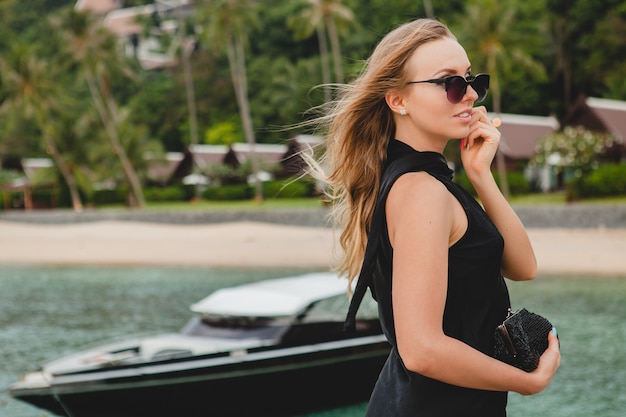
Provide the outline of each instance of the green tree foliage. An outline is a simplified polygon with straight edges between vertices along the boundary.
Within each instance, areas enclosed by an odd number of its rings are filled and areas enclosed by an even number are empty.
[[[562,116],[580,93],[587,96],[610,97],[622,100],[626,99],[623,77],[625,65],[623,58],[626,54],[626,39],[625,35],[626,5],[622,0],[545,0],[546,15],[551,35],[546,44],[548,55],[549,68],[553,69],[550,79],[551,88],[545,98],[551,101],[551,110]]]
[[[125,64],[125,57],[121,54],[116,38],[95,20],[94,16],[70,9],[52,18],[53,26],[60,32],[63,48],[61,52],[65,54],[71,63],[78,69],[77,74],[87,85],[93,105],[101,122],[114,154],[118,157],[123,174],[132,192],[131,205],[141,208],[145,206],[145,200],[143,195],[142,184],[133,162],[141,162],[142,158],[138,161],[131,161],[120,134],[120,127],[122,120],[119,108],[119,101],[116,97],[113,85],[121,76],[125,75],[125,82],[121,85],[127,85],[130,78],[130,69]]]
[[[611,164],[601,165],[601,166],[586,176],[575,182],[569,189],[573,189],[576,185],[579,197],[597,197],[626,196],[626,165]]]
[[[230,120],[214,124],[211,128],[207,129],[204,142],[207,144],[222,145],[230,145],[237,142],[242,142],[243,137],[242,137],[238,122],[234,120]]]
[[[330,58],[332,55],[332,62],[334,70],[334,80],[338,83],[344,83],[343,58],[341,52],[339,36],[355,25],[355,16],[351,9],[344,4],[342,0],[297,0],[299,8],[297,12],[288,17],[287,21],[288,25],[293,32],[296,40],[301,40],[309,38],[315,33],[318,41],[323,79],[324,84],[330,84],[331,80]],[[329,87],[324,87],[325,101],[330,100],[331,96]]]
[[[131,97],[128,106],[130,110],[129,119],[132,124],[141,124],[146,126],[150,137],[159,139],[164,148],[173,151],[183,151],[186,144],[182,138],[186,136],[180,129],[186,128],[187,116],[185,98],[180,92],[182,91],[182,81],[177,73],[160,72],[147,72],[140,75],[142,88],[138,89],[137,93]]]
[[[198,11],[204,25],[202,36],[205,42],[217,51],[224,50],[227,56],[231,78],[246,140],[253,149],[256,142],[255,134],[253,128],[248,90],[248,69],[246,61],[246,47],[248,43],[251,29],[259,26],[257,11],[258,4],[251,0],[203,0]],[[256,193],[255,199],[260,202],[263,198],[263,192],[261,182],[257,178]],[[252,162],[254,174],[258,173],[258,162],[254,156]]]
[[[69,188],[72,204],[76,211],[81,211],[83,207],[76,181],[76,168],[64,150],[59,125],[63,119],[60,91],[55,81],[53,72],[48,68],[48,63],[37,56],[34,46],[14,43],[10,51],[5,52],[4,58],[0,60],[0,72],[2,76],[4,95],[0,110],[10,118],[15,117],[33,121],[37,127],[46,151],[52,158]]]
[[[362,63],[382,36],[398,24],[423,16],[431,9],[435,17],[450,25],[467,49],[476,72],[494,71],[494,87],[486,104],[493,111],[498,86],[502,112],[511,113],[563,116],[580,94],[626,100],[626,62],[626,3],[622,0],[517,0],[498,3],[502,13],[493,20],[487,7],[490,0],[435,0],[421,1],[399,0],[319,0],[318,4],[335,3],[352,12],[354,24],[339,34],[341,57],[328,63],[340,62],[344,78],[349,80],[359,73]],[[242,115],[233,75],[226,50],[217,51],[214,47],[232,45],[225,35],[237,33],[245,52],[246,93],[248,100],[249,126],[238,122],[232,135],[262,143],[282,142],[297,132],[283,129],[307,118],[305,111],[325,101],[323,89],[313,88],[325,82],[317,30],[309,38],[297,39],[287,23],[303,15],[302,1],[264,0],[236,15],[239,22],[228,31],[226,24],[206,15],[202,27],[208,35],[190,58],[197,109],[199,138],[211,137]],[[49,18],[73,8],[75,0],[0,0],[0,58],[6,59],[14,43],[31,45],[38,60],[46,63],[48,73],[53,74],[63,103],[55,117],[74,127],[71,134],[53,136],[61,154],[76,167],[79,177],[97,182],[106,176],[93,161],[112,161],[111,145],[102,126],[95,123],[93,101],[89,88],[82,82],[85,66],[61,53],[68,47],[75,57],[80,49],[58,38],[72,26],[52,28],[46,23]],[[183,65],[152,71],[140,70],[137,62],[128,64],[120,55],[100,61],[100,65],[125,63],[107,68],[107,77],[93,80],[105,84],[117,107],[116,129],[136,136],[132,140],[120,136],[120,145],[140,144],[132,149],[153,149],[150,140],[157,139],[167,151],[182,151],[189,143],[191,135]],[[44,156],[49,147],[40,139],[42,131],[22,111],[0,114],[0,157]],[[191,3],[199,10],[208,5],[241,7],[249,2],[227,0],[196,0]],[[5,77],[0,82],[0,103],[8,103],[13,100]],[[495,70],[488,68],[487,57],[491,49],[484,45],[495,45],[499,63]],[[125,0],[121,6],[152,4],[152,0]],[[138,152],[132,151],[131,164],[140,164]],[[190,20],[201,15],[196,13],[185,25],[187,29],[195,27]],[[131,78],[124,76],[132,66],[136,75]],[[125,130],[125,124],[138,126],[136,131]],[[56,126],[55,132],[67,131],[65,127]],[[106,166],[119,168],[119,161]],[[146,176],[137,167],[140,180]],[[548,71],[541,74],[539,63]],[[80,143],[94,149],[82,149]]]
[[[626,54],[626,2],[620,2],[600,20],[596,23],[595,36],[589,36],[583,39],[582,43],[587,46],[590,52],[586,66],[585,72],[600,75],[602,85],[598,87],[598,91],[603,97],[619,99],[626,99],[626,62],[624,58]]]

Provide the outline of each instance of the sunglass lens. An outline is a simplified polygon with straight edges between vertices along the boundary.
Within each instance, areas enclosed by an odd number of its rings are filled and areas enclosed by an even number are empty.
[[[462,99],[466,92],[467,84],[466,80],[462,77],[458,76],[452,76],[447,79],[447,97],[450,102],[454,104],[459,103]]]
[[[489,85],[490,78],[488,74],[478,74],[474,79],[472,83],[472,87],[476,92],[478,96],[477,101],[480,102],[484,100],[486,96]]]

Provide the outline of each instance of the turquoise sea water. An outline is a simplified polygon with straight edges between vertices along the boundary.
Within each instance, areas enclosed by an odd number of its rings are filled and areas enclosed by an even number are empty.
[[[176,331],[190,318],[188,306],[218,288],[259,279],[291,275],[305,271],[285,270],[229,270],[190,268],[128,268],[0,266],[0,409],[0,417],[52,417],[48,413],[13,400],[6,393],[6,387],[23,373],[41,362],[93,343],[134,334]],[[546,417],[622,417],[626,405],[626,277],[603,278],[593,277],[541,277],[531,283],[509,284],[514,308],[525,307],[549,318],[559,331],[562,348],[562,365],[551,386],[541,394],[529,397],[510,394],[509,417],[541,416]],[[365,404],[317,413],[299,417],[355,417],[363,415]]]

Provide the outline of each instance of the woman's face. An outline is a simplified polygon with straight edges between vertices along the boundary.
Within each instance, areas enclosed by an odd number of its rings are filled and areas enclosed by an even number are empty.
[[[444,84],[424,83],[406,85],[401,91],[404,101],[404,105],[407,115],[399,118],[398,128],[398,138],[403,139],[400,135],[412,135],[405,139],[431,142],[436,141],[439,146],[443,140],[443,147],[448,139],[457,139],[465,137],[469,132],[472,108],[477,96],[476,92],[468,86],[467,91],[459,103],[454,104],[448,101]],[[449,38],[443,38],[422,45],[416,49],[406,65],[407,81],[419,81],[442,78],[455,75],[466,77],[470,75],[471,65],[464,49],[456,40]],[[428,148],[424,144],[423,149]]]

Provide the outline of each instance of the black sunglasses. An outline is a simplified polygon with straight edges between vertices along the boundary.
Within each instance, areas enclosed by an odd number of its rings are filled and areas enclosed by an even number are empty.
[[[481,73],[474,76],[469,76],[466,78],[459,76],[448,76],[443,78],[420,81],[411,81],[406,84],[432,83],[437,84],[444,84],[447,94],[447,98],[451,103],[455,104],[460,102],[466,94],[467,86],[470,85],[478,95],[477,102],[481,102],[485,99],[489,86],[490,74]]]

